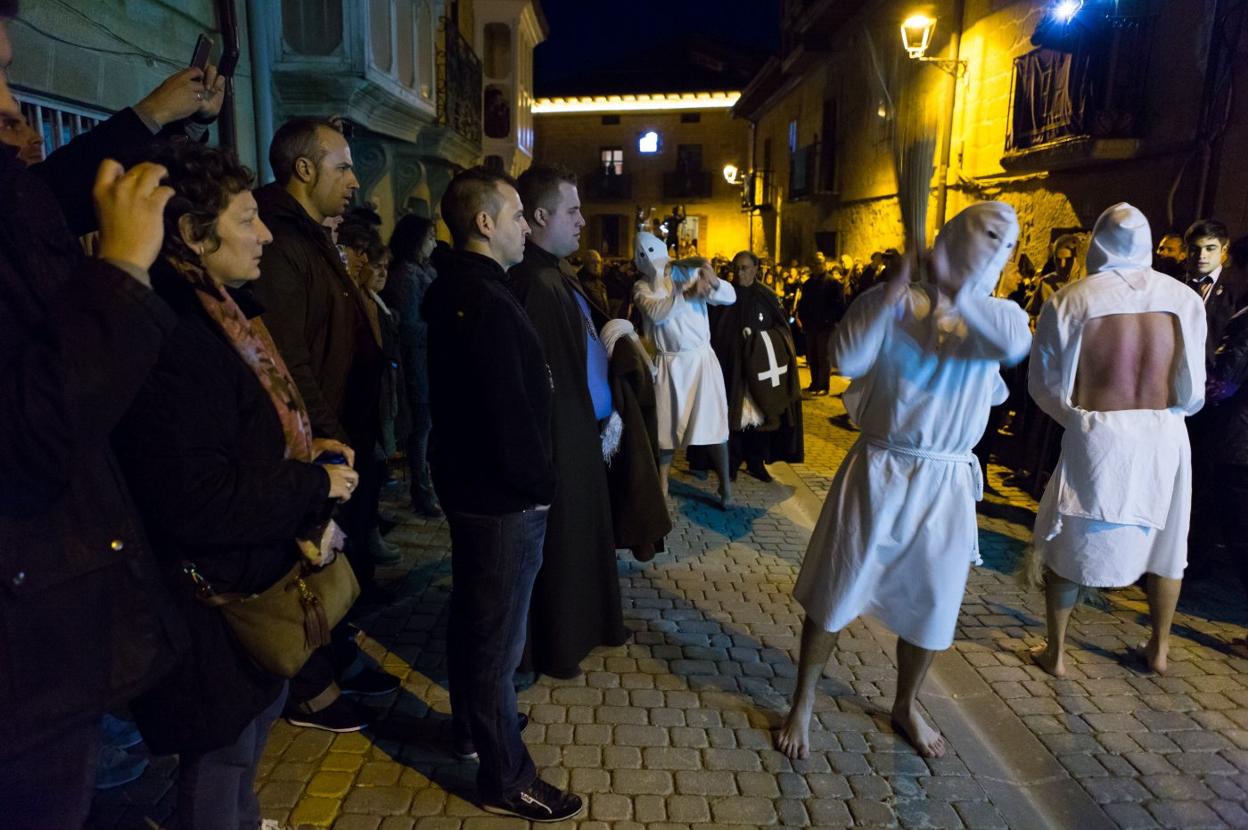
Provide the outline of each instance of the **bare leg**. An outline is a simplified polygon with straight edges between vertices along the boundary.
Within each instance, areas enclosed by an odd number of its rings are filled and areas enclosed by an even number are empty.
[[[1162,577],[1148,573],[1147,593],[1153,632],[1150,639],[1143,647],[1143,654],[1151,669],[1159,674],[1164,674],[1167,669],[1167,663],[1170,631],[1181,589],[1182,580]]]
[[[899,638],[897,643],[898,685],[892,712],[892,721],[922,757],[942,757],[947,748],[944,738],[923,719],[917,708],[917,695],[936,652],[915,646]]]
[[[669,494],[669,480],[671,467],[673,462],[674,450],[660,450],[660,474],[662,494],[666,499]]]
[[[733,506],[732,499],[731,483],[728,470],[729,462],[728,443],[724,443],[708,447],[708,451],[714,465],[719,482],[719,491],[721,507],[727,508]]]
[[[1046,568],[1044,576],[1045,584],[1047,629],[1047,643],[1032,650],[1033,660],[1048,673],[1060,678],[1065,676],[1064,649],[1068,624],[1079,594],[1080,586],[1076,583],[1066,579]]]
[[[776,737],[776,748],[791,759],[805,759],[809,757],[809,731],[815,696],[817,682],[822,674],[837,640],[837,633],[828,632],[808,618],[803,623],[799,661],[797,686],[790,711]]]

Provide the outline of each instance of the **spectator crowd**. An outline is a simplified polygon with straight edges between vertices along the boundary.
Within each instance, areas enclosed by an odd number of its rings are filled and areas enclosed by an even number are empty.
[[[632,260],[615,264],[583,248],[576,176],[544,158],[516,179],[478,167],[451,180],[437,212],[451,238],[439,241],[435,216],[403,215],[386,238],[379,215],[360,201],[349,141],[334,118],[297,118],[279,126],[267,150],[275,181],[265,184],[205,132],[221,108],[223,81],[212,67],[179,71],[142,99],[45,159],[3,76],[12,56],[3,25],[16,4],[0,0],[0,212],[0,441],[9,464],[0,484],[0,701],[0,797],[7,827],[81,827],[94,789],[133,781],[146,761],[125,751],[141,739],[156,753],[178,755],[177,820],[183,828],[260,827],[254,779],[270,728],[280,717],[299,727],[345,734],[371,726],[366,699],[396,693],[401,683],[360,651],[358,621],[395,601],[375,570],[402,557],[384,538],[380,495],[397,474],[407,479],[412,514],[450,526],[453,577],[447,651],[452,723],[448,754],[479,760],[478,797],[484,810],[544,822],[580,814],[582,798],[541,780],[524,745],[515,693],[541,675],[571,679],[591,649],[626,643],[616,551],[651,561],[672,529],[669,471],[681,449],[693,471],[715,471],[718,491],[693,495],[730,511],[738,469],[766,483],[769,463],[803,459],[802,398],[830,394],[834,334],[857,298],[897,279],[903,258],[895,248],[780,268],[747,250],[714,262],[640,231]],[[1248,575],[1248,261],[1220,222],[1205,219],[1158,239],[1154,267],[1199,292],[1208,316],[1208,406],[1188,421],[1196,475],[1191,550],[1197,568],[1225,553]],[[1039,492],[1057,461],[1062,429],[1027,396],[1027,364],[1007,371],[1008,400],[994,412],[977,454],[1012,467],[1014,480]],[[1035,318],[1058,290],[1081,277],[1084,237],[1057,233],[1042,268],[1019,256],[997,291]],[[799,381],[799,355],[811,371],[805,391]]]

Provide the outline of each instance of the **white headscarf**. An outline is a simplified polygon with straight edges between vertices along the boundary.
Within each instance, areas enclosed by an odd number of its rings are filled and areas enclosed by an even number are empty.
[[[1141,289],[1152,271],[1152,241],[1150,225],[1142,212],[1128,203],[1120,202],[1106,209],[1098,219],[1094,226],[1086,257],[1087,270],[1089,274],[1105,271],[1113,271],[1134,288]]]
[[[985,296],[992,294],[1008,261],[1018,242],[1019,226],[1015,210],[1004,202],[988,201],[971,204],[946,223],[938,236],[934,247],[943,252],[949,267],[953,272],[967,274],[963,289]]]

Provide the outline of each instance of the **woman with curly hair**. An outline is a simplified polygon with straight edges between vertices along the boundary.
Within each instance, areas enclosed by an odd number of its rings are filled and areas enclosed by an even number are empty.
[[[142,733],[154,753],[179,754],[177,826],[186,829],[259,827],[261,819],[253,787],[257,762],[286,697],[286,681],[259,668],[233,637],[220,610],[198,602],[192,571],[219,593],[259,594],[276,583],[304,556],[317,557],[340,546],[341,536],[328,516],[334,500],[348,500],[358,481],[348,446],[315,438],[300,394],[259,317],[259,307],[239,288],[258,278],[262,248],[272,240],[250,191],[253,175],[228,152],[189,142],[160,147],[153,159],[169,169],[167,184],[176,191],[165,211],[165,237],[161,256],[151,268],[152,288],[179,318],[146,382],[113,439],[167,585],[185,621],[192,645],[171,674],[132,704]],[[317,465],[312,459],[324,452],[340,453],[337,463]]]

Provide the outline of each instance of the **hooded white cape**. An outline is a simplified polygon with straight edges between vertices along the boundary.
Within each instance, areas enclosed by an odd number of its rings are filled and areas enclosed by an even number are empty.
[[[1034,545],[1048,567],[1061,576],[1086,586],[1119,587],[1132,584],[1145,572],[1181,579],[1185,565],[1191,494],[1190,446],[1183,418],[1200,410],[1204,399],[1206,317],[1199,295],[1172,278],[1151,269],[1152,241],[1147,220],[1136,208],[1121,202],[1106,210],[1096,222],[1087,257],[1087,278],[1063,287],[1045,304],[1038,320],[1029,369],[1029,391],[1040,407],[1064,428],[1061,458],[1041,500],[1034,529]],[[1171,379],[1170,408],[1161,410],[1086,411],[1072,403],[1085,324],[1099,316],[1164,312],[1178,320],[1181,352]]]
[[[975,203],[949,221],[935,245],[966,282],[952,304],[928,285],[912,285],[895,305],[887,301],[887,286],[877,286],[855,301],[835,332],[833,346],[841,372],[853,378],[844,403],[862,433],[836,473],[804,559],[794,592],[811,620],[834,632],[864,613],[873,615],[906,641],[934,651],[950,647],[970,567],[978,558],[975,502],[983,495],[979,463],[970,452],[986,428],[990,406],[1005,399],[1000,364],[1018,362],[1027,352],[1030,338],[1027,314],[1014,303],[989,296],[1019,237],[1014,210],[1001,202]]]

